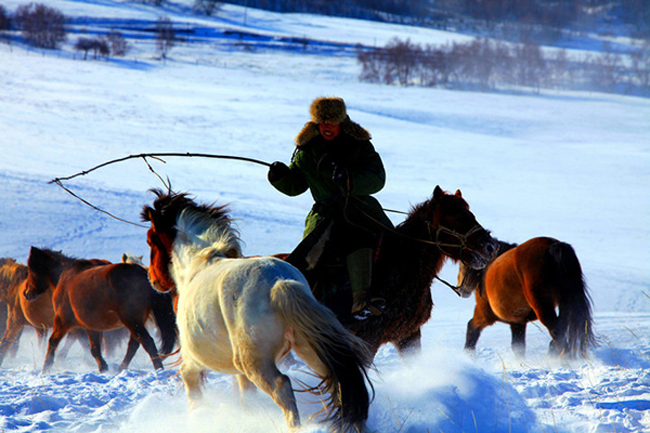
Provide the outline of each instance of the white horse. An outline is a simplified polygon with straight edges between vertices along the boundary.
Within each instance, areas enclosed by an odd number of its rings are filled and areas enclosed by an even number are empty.
[[[312,392],[317,395],[330,394],[326,404],[327,418],[339,431],[362,430],[367,418],[370,400],[366,372],[372,361],[365,342],[345,329],[330,310],[316,301],[303,275],[295,268],[283,261],[272,257],[242,258],[239,238],[224,207],[197,205],[184,194],[166,194],[154,189],[157,197],[152,207],[145,206],[142,213],[143,220],[152,222],[146,238],[151,248],[150,281],[160,291],[175,291],[178,297],[177,316],[182,359],[180,370],[190,404],[194,405],[201,396],[200,381],[203,371],[210,370],[236,375],[241,389],[250,388],[252,383],[270,395],[280,407],[291,431],[301,425],[293,390],[289,378],[278,370],[276,363],[291,349],[313,369],[323,381]]]

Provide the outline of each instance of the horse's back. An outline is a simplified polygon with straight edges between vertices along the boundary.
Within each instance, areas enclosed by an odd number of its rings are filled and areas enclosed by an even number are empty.
[[[238,351],[254,342],[256,347],[263,347],[271,353],[280,352],[285,344],[286,325],[271,305],[271,292],[276,283],[280,280],[296,281],[305,286],[302,290],[310,291],[303,275],[292,266],[278,259],[269,257],[255,257],[239,259],[221,259],[208,264],[183,287],[179,287],[179,298],[177,316],[181,346],[184,359],[214,370],[230,373],[237,372],[234,361]]]
[[[141,265],[121,263],[105,263],[101,261],[95,261],[86,267],[70,270],[70,274],[63,276],[57,286],[54,301],[57,309],[67,301],[74,315],[67,318],[88,329],[106,330],[113,329],[123,326],[121,317],[136,317],[141,320],[145,320],[149,312],[150,297],[153,290],[148,281],[146,270]]]

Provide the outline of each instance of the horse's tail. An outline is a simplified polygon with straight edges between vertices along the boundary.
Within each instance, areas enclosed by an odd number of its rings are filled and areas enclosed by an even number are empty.
[[[174,348],[177,337],[176,316],[173,307],[173,299],[169,293],[161,293],[151,288],[151,303],[154,320],[160,332],[160,337],[162,342],[160,354],[165,355],[170,354]]]
[[[593,322],[591,308],[591,302],[584,276],[578,259],[573,248],[569,244],[558,241],[550,246],[549,253],[557,266],[560,299],[559,300],[559,320],[566,330],[565,335],[568,351],[572,357],[576,352],[585,355],[589,347],[596,345],[596,339],[593,330]]]
[[[294,334],[294,351],[314,369],[323,380],[317,387],[311,390],[318,395],[323,395],[323,391],[329,393],[330,397],[327,412],[327,421],[337,425],[343,431],[362,429],[368,415],[370,400],[369,392],[366,386],[367,370],[372,365],[372,356],[366,343],[343,327],[331,310],[319,303],[312,295],[308,286],[295,280],[279,280],[271,290],[271,303],[288,325],[292,327]]]

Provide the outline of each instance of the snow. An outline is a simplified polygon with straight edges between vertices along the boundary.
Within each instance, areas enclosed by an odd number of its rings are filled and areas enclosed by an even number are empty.
[[[165,65],[155,59],[155,47],[151,40],[139,39],[125,60],[82,60],[70,50],[74,35],[63,52],[46,52],[0,43],[0,255],[25,263],[31,245],[61,250],[68,255],[119,260],[124,251],[149,258],[144,228],[119,222],[86,206],[48,180],[86,170],[105,161],[143,152],[215,153],[289,162],[295,136],[308,118],[308,106],[316,96],[335,95],[345,98],[351,117],[369,130],[387,168],[388,183],[377,196],[385,208],[405,211],[429,197],[436,184],[452,192],[460,188],[480,223],[506,242],[522,242],[534,236],[554,236],[573,245],[581,261],[594,302],[595,328],[602,344],[585,360],[561,361],[546,357],[549,335],[540,324],[528,326],[527,359],[517,360],[509,348],[509,327],[499,323],[483,331],[475,358],[463,352],[465,328],[475,302],[459,298],[438,281],[431,286],[436,308],[423,330],[422,355],[404,362],[389,345],[380,349],[371,378],[376,392],[367,426],[374,432],[633,432],[650,430],[650,191],[650,100],[611,94],[547,91],[540,93],[494,94],[374,85],[358,82],[359,66],[349,50],[242,48],[220,37],[173,48]],[[40,374],[44,353],[30,329],[25,331],[16,358],[6,359],[0,370],[0,427],[3,431],[130,432],[252,432],[287,431],[281,412],[266,394],[258,392],[240,401],[229,376],[212,373],[207,377],[207,403],[200,411],[189,412],[174,357],[166,361],[167,370],[156,373],[142,350],[126,372],[116,373],[126,346],[107,356],[111,372],[98,375],[93,359],[77,345],[55,363],[53,374]],[[246,255],[288,252],[298,243],[311,201],[307,194],[293,199],[279,194],[266,181],[266,167],[244,162],[194,158],[167,158],[165,162],[148,160],[159,175],[169,177],[175,190],[191,192],[199,202],[228,203],[241,231]],[[281,36],[311,37],[336,43],[382,45],[394,35],[421,43],[442,43],[466,36],[409,27],[296,14],[283,15],[226,5],[215,18],[191,16],[182,5],[168,3],[164,12],[176,23]],[[96,206],[138,225],[140,209],[154,199],[147,189],[163,185],[141,160],[133,160],[109,166],[64,184]],[[137,19],[153,23],[163,13],[144,4],[109,0],[93,2],[56,0],[47,3],[70,16],[103,18],[104,30],[120,20]],[[323,432],[323,427],[306,419],[320,408],[303,393],[297,394],[306,432]],[[297,359],[282,366],[292,380],[312,381],[303,362]],[[448,262],[440,276],[454,282],[457,268]],[[4,3],[10,11],[23,2],[9,0]],[[398,223],[402,216],[389,214]]]

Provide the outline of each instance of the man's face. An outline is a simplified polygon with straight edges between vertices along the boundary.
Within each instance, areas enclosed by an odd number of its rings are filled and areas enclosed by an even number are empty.
[[[329,141],[335,139],[340,133],[340,124],[324,123],[319,123],[319,130],[324,139]]]

